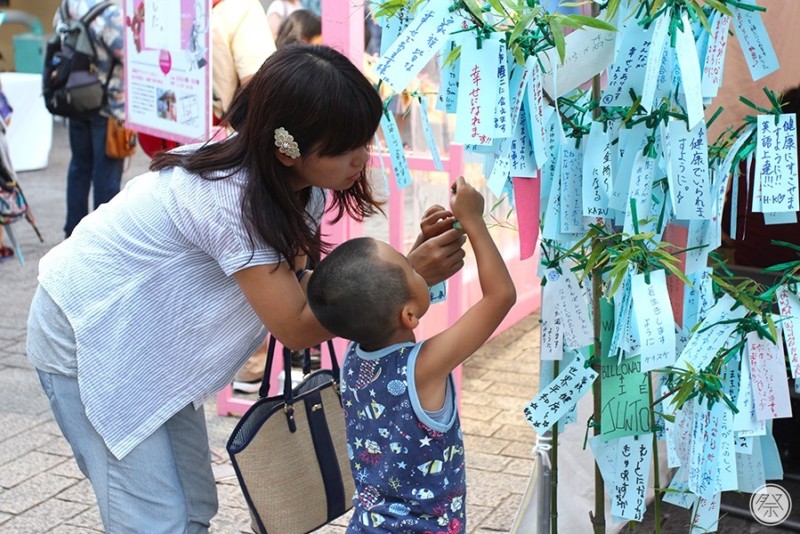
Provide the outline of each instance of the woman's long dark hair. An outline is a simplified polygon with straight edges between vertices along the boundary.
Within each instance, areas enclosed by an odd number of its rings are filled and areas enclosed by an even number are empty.
[[[280,163],[275,154],[274,131],[282,126],[295,138],[303,157],[315,152],[320,156],[336,156],[370,144],[380,121],[382,104],[377,92],[359,70],[342,54],[326,46],[291,45],[273,53],[249,82],[237,92],[222,122],[223,127],[230,125],[238,133],[223,142],[204,145],[192,153],[169,152],[156,155],[149,166],[154,171],[177,166],[208,180],[223,179],[243,171],[248,177],[242,200],[243,219],[252,239],[255,234],[284,257],[294,270],[294,257],[302,252],[313,258],[328,245],[317,238],[307,223],[306,205],[310,197],[310,187],[295,193],[290,186],[291,171]],[[379,205],[373,198],[366,176],[366,170],[362,170],[362,176],[350,189],[332,192],[332,201],[329,209],[337,222],[345,213],[359,221],[376,212]]]

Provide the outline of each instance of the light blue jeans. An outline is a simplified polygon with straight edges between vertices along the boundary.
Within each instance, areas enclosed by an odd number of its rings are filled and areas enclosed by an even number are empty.
[[[57,422],[72,449],[80,469],[93,485],[105,530],[109,534],[125,533],[170,534],[185,533],[190,534],[207,532],[212,518],[217,511],[218,506],[215,482],[211,467],[211,458],[203,409],[196,410],[190,405],[181,410],[121,460],[115,458],[88,419],[80,397],[77,379],[38,370],[39,378]]]

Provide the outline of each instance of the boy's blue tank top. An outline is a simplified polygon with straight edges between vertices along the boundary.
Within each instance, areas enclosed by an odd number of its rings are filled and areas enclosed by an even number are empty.
[[[424,411],[419,402],[414,383],[414,367],[421,344],[402,343],[374,352],[364,352],[351,342],[343,363],[341,387],[347,427],[348,453],[355,482],[354,511],[347,532],[403,532],[460,533],[466,531],[466,484],[463,439],[453,394],[445,401],[453,403],[452,418],[444,423],[437,422]],[[455,391],[451,376],[450,389]]]

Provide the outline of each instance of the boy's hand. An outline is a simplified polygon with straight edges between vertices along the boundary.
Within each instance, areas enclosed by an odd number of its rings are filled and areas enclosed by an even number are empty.
[[[452,212],[460,223],[475,219],[482,219],[484,206],[484,198],[479,192],[466,182],[462,175],[451,186],[452,195],[451,200]]]
[[[452,228],[455,221],[453,213],[441,206],[437,205],[433,205],[425,212],[420,223],[420,227],[423,240],[427,240],[437,236]]]

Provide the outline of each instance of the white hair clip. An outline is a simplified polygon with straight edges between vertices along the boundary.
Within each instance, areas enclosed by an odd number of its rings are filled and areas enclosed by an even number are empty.
[[[293,159],[300,157],[299,146],[292,136],[282,127],[276,129],[274,134],[275,140],[275,145],[281,153]]]

